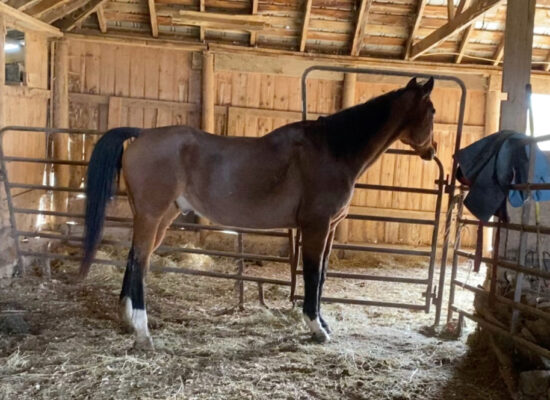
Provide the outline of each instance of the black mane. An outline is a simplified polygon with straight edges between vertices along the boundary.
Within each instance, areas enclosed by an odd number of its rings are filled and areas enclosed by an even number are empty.
[[[356,152],[359,148],[363,148],[373,136],[377,134],[386,123],[390,117],[391,107],[392,103],[402,94],[405,89],[399,89],[371,99],[365,103],[359,104],[336,113],[325,117],[320,117],[317,122],[322,125],[330,148],[337,157],[344,156]]]

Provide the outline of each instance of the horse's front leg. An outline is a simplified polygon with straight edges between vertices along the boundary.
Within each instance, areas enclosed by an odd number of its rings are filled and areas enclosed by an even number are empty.
[[[330,339],[329,335],[321,323],[319,311],[320,287],[322,276],[322,264],[325,248],[329,234],[328,224],[324,225],[316,224],[316,226],[302,227],[303,276],[304,278],[304,299],[303,308],[304,318],[313,335],[314,339],[320,342],[325,342]]]
[[[332,228],[329,233],[327,238],[322,260],[321,265],[321,273],[319,286],[318,301],[318,313],[320,322],[322,326],[329,335],[331,331],[328,325],[321,315],[321,301],[324,283],[325,283],[328,267],[329,259],[330,255],[335,234],[335,230],[336,229]]]

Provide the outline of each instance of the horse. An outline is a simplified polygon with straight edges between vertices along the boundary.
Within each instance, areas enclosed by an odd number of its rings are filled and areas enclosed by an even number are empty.
[[[121,318],[135,333],[135,347],[139,349],[154,349],[148,326],[145,305],[144,282],[152,253],[161,244],[167,229],[180,212],[186,213],[191,210],[218,224],[236,227],[262,229],[299,229],[301,233],[304,288],[303,315],[315,341],[324,342],[330,339],[330,328],[321,316],[320,302],[336,226],[347,214],[356,181],[397,139],[410,146],[422,159],[432,160],[437,150],[433,137],[434,107],[430,99],[434,83],[433,77],[421,84],[414,78],[404,87],[328,116],[287,124],[259,138],[231,137],[215,135],[187,126],[173,126],[148,129],[120,128],[109,130],[98,141],[92,153],[87,172],[84,253],[80,268],[81,280],[87,275],[100,242],[107,203],[114,193],[116,179],[121,170],[133,216],[133,239],[129,252],[120,295]],[[124,141],[131,140],[124,151]]]

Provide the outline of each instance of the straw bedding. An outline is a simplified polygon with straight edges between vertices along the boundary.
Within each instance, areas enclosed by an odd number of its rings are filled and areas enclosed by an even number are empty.
[[[268,310],[258,304],[256,284],[245,283],[245,310],[238,310],[234,281],[169,274],[151,273],[148,277],[147,299],[150,324],[156,351],[149,353],[132,351],[133,337],[120,329],[116,305],[123,272],[115,268],[95,266],[84,284],[71,284],[77,267],[74,263],[53,262],[51,281],[33,276],[4,283],[0,302],[1,318],[18,318],[26,324],[21,330],[7,328],[0,332],[0,399],[88,398],[93,399],[337,399],[507,399],[486,349],[473,347],[476,351],[468,350],[465,339],[453,340],[422,333],[433,320],[433,314],[400,310],[340,305],[324,305],[325,315],[334,332],[331,343],[323,345],[313,343],[302,321],[300,309],[288,303],[288,288],[265,285]],[[327,295],[421,302],[420,294],[393,284],[329,280]],[[339,270],[372,273],[409,275],[425,271],[425,265],[416,262],[406,263],[391,257],[339,260]],[[153,258],[157,264],[222,271],[236,271],[232,260],[184,254],[168,255]],[[246,274],[288,278],[288,267],[272,264],[246,266]],[[125,250],[103,246],[99,258],[125,259]]]

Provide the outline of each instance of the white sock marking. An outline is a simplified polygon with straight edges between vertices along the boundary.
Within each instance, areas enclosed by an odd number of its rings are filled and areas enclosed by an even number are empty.
[[[148,324],[146,310],[142,309],[137,309],[132,311],[132,324],[135,330],[138,337],[141,336],[149,337]]]
[[[133,326],[132,320],[132,316],[133,310],[131,300],[129,297],[124,297],[122,301],[122,317],[126,323],[130,326]]]
[[[324,340],[328,340],[331,338],[330,337],[326,331],[321,325],[319,317],[316,318],[312,320],[308,316],[304,314],[304,319],[307,325],[313,334],[319,338],[321,338]]]

